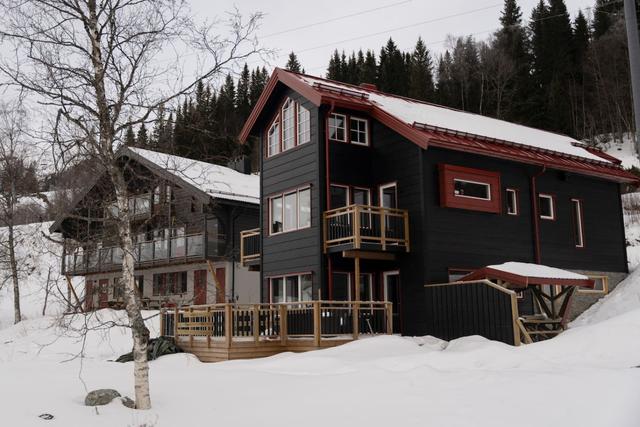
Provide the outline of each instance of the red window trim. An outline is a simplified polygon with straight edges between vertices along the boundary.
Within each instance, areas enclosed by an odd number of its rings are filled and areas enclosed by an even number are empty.
[[[547,193],[538,193],[538,215],[540,219],[550,221],[556,221],[557,217],[557,206],[556,199],[555,195]],[[552,216],[548,217],[542,216],[540,208],[540,198],[549,198],[551,201],[551,206]]]
[[[464,209],[492,213],[502,213],[501,195],[500,172],[490,171],[446,164],[439,164],[440,196],[440,203],[442,207]],[[477,182],[486,184],[490,186],[490,200],[486,200],[475,198],[455,196],[454,191],[455,186],[454,181],[456,179]]]
[[[584,213],[583,200],[579,198],[570,198],[571,207],[572,231],[575,248],[580,249],[586,248],[585,232],[584,227]],[[581,240],[581,245],[576,245],[576,236],[575,232],[576,228],[575,224],[576,218],[573,203],[577,202],[578,205],[580,225],[579,229]]]
[[[519,216],[520,214],[520,203],[519,190],[515,188],[507,187],[505,190],[506,197],[510,197],[508,195],[509,191],[514,193],[515,201],[514,205],[515,207],[515,213],[509,213],[508,210],[508,205],[509,204],[505,203],[505,214],[511,216]],[[506,202],[508,199],[504,201]]]

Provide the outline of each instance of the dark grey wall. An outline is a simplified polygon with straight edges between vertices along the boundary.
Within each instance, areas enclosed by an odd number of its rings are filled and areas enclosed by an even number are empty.
[[[262,248],[261,269],[263,288],[262,301],[268,300],[267,283],[269,277],[293,273],[309,272],[313,273],[314,297],[321,284],[321,257],[322,253],[321,228],[322,211],[321,198],[322,187],[320,173],[321,163],[318,108],[291,90],[287,90],[279,97],[280,101],[289,96],[310,111],[311,141],[303,145],[269,158],[264,157],[266,129],[263,129],[261,149],[262,157],[261,189],[262,195],[261,217],[262,231]],[[311,228],[269,236],[268,200],[270,196],[307,185],[311,185]],[[276,116],[277,110],[273,109],[271,118]],[[279,106],[281,102],[272,103]]]

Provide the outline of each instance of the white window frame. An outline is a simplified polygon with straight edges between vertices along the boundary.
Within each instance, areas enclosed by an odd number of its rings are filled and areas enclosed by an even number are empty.
[[[363,146],[369,146],[369,120],[357,117],[349,117],[349,141],[351,144]],[[359,142],[354,141],[351,137],[351,132],[355,130],[352,129],[352,123],[364,123],[364,142]],[[363,132],[358,129],[354,131],[359,135]]]
[[[301,278],[304,276],[310,276],[311,280],[312,288],[313,286],[313,278],[312,273],[308,272],[303,273],[289,274],[286,275],[269,277],[269,298],[270,304],[275,304],[274,299],[274,288],[273,284],[274,280],[281,280],[282,292],[283,301],[279,302],[282,303],[300,302],[313,301],[313,289],[311,295],[311,299],[308,300],[302,299],[303,294],[302,289],[302,282]],[[297,281],[297,300],[287,301],[287,279],[293,278],[291,277],[295,277]]]
[[[310,138],[311,134],[310,129],[310,111],[301,105],[296,102],[297,113],[297,127],[296,131],[297,137],[297,145],[302,145],[306,143],[310,142]]]
[[[540,219],[551,220],[555,220],[556,217],[555,212],[555,207],[554,198],[552,195],[544,193],[539,193],[538,196],[538,211],[539,217]],[[551,214],[550,216],[544,215],[541,213],[540,204],[540,199],[548,199],[550,202],[551,210]]]
[[[346,204],[347,205],[338,207],[331,205],[331,209],[335,209],[345,207],[350,205],[351,203],[351,188],[347,185],[331,183],[330,186],[330,190],[329,199],[331,199],[331,187],[342,188],[346,189]]]
[[[366,204],[363,206],[370,206],[372,205],[371,198],[371,189],[363,187],[354,186],[353,189],[351,197],[353,198],[351,203],[355,204],[355,195],[356,191],[362,191],[366,192],[367,196]]]
[[[298,190],[283,193],[283,231],[288,232],[296,230],[298,227],[298,221],[299,215],[298,208],[299,210],[298,197]],[[293,197],[295,198],[293,202],[292,211],[293,209],[293,223],[290,223],[287,219],[287,198]]]
[[[328,119],[328,127],[329,139],[333,141],[342,142],[348,142],[348,137],[347,133],[348,123],[347,116],[343,114],[332,113]],[[337,139],[331,137],[332,133],[332,129],[343,129],[343,133],[344,139]],[[332,126],[332,119],[335,117],[342,117],[343,119],[344,127],[341,128],[337,126]]]
[[[281,115],[282,119],[281,124],[281,151],[283,152],[295,148],[296,144],[296,104],[292,99],[288,98],[281,107]],[[288,131],[288,137],[285,136]],[[289,142],[292,145],[288,145]]]
[[[571,201],[572,212],[573,220],[578,223],[573,226],[577,225],[578,230],[579,244],[574,243],[576,248],[584,248],[585,244],[583,212],[582,200],[574,198],[572,198]]]
[[[506,211],[507,215],[517,216],[519,214],[518,197],[518,193],[516,189],[508,188],[506,190],[507,202],[506,207]],[[509,204],[508,202],[509,198],[512,198],[514,210],[511,213],[509,210]]]
[[[311,210],[311,187],[310,185],[278,194],[275,194],[268,197],[269,231],[270,236],[311,228],[311,212],[310,213],[310,220],[308,225],[301,226],[300,221],[300,193],[309,190],[309,205]],[[296,193],[295,215],[296,213],[295,227],[288,229],[285,226],[285,196]],[[276,232],[272,232],[273,210],[272,200],[282,198],[282,231]]]
[[[281,152],[281,147],[280,122],[279,115],[277,115],[274,121],[269,128],[267,134],[267,157],[271,157],[276,155]],[[276,145],[272,144],[274,138],[277,138]]]
[[[473,199],[475,200],[490,201],[492,200],[491,193],[491,184],[486,182],[476,181],[459,178],[453,178],[454,186],[454,197]],[[488,198],[456,194],[455,189],[455,183],[457,182],[475,184],[483,186],[487,188]]]

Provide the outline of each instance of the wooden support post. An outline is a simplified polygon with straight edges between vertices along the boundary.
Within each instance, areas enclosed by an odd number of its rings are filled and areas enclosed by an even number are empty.
[[[510,296],[511,307],[512,319],[512,323],[514,338],[514,346],[518,346],[522,343],[520,337],[521,333],[519,327],[519,315],[517,299],[517,295],[513,292]]]
[[[161,308],[159,312],[160,320],[160,336],[164,336],[165,328],[165,315],[166,309],[162,308]]]
[[[207,262],[209,271],[212,275],[213,280],[216,288],[216,303],[220,302],[224,303],[225,302],[225,298],[224,291],[221,286],[219,282],[216,274],[216,270],[214,267],[212,262],[208,260]]]
[[[322,213],[323,219],[323,237],[324,235],[323,244],[323,252],[326,253],[327,251],[327,242],[329,238],[328,231],[329,226],[328,222],[327,213],[326,211]]]
[[[174,338],[176,341],[177,343],[178,337],[178,328],[179,314],[178,307],[175,307],[174,312]]]
[[[404,235],[406,243],[406,252],[410,252],[410,247],[409,226],[409,222],[408,211],[404,211],[403,215],[404,223],[404,231],[405,235]]]
[[[260,313],[258,305],[253,305],[253,310],[252,308],[253,316],[253,321],[252,325],[254,341],[257,345],[258,344],[260,335],[259,324],[259,317]]]
[[[245,266],[245,252],[244,248],[245,244],[245,234],[244,236],[245,231],[242,231],[240,234],[240,257],[241,265]],[[209,245],[204,245],[207,246]]]
[[[189,330],[189,337],[190,347],[193,348],[193,329],[192,331],[193,323],[193,307],[189,307],[189,316],[188,320]]]
[[[78,306],[79,310],[83,313],[85,312],[84,308],[78,297],[72,284],[72,283],[71,279],[69,275],[65,275],[65,277],[67,281],[68,287],[71,291]],[[86,295],[85,298],[91,297],[93,296]]]
[[[353,224],[354,230],[353,228],[354,248],[357,249],[361,249],[361,237],[360,214],[360,207],[357,205],[355,205],[353,211],[354,218],[353,219]]]
[[[313,304],[314,339],[314,343],[316,347],[320,347],[321,341],[321,310],[320,301],[314,301]]]
[[[361,282],[360,263],[360,258],[359,254],[355,256],[354,261],[354,282],[355,280],[354,288],[355,294],[352,299],[354,301],[359,301],[360,299],[360,286]]]
[[[381,227],[380,226],[381,233],[381,238],[382,250],[385,251],[386,249],[386,211],[383,207],[380,210],[380,215]]]
[[[390,301],[385,303],[386,325],[386,334],[393,334],[393,305]]]
[[[207,305],[206,312],[207,332],[207,347],[211,349],[211,336],[213,332],[213,321],[211,313],[211,307]]]
[[[232,305],[228,303],[224,304],[225,316],[225,343],[227,348],[231,347],[233,336],[233,327],[232,329],[233,316]]]
[[[352,304],[352,310],[353,332],[353,339],[356,340],[359,338],[359,302],[357,301],[353,301]]]
[[[287,322],[287,308],[286,304],[282,304],[279,306],[280,326],[280,334],[281,344],[286,347],[287,344],[288,333]]]

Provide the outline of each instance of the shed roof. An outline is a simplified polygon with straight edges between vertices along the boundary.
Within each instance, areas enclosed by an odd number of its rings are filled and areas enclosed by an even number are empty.
[[[526,287],[532,285],[550,285],[573,286],[592,288],[594,287],[594,281],[587,276],[558,268],[537,264],[518,262],[507,262],[499,265],[492,265],[476,270],[460,279],[460,281],[465,281],[485,279],[494,280],[502,280],[515,287]]]

